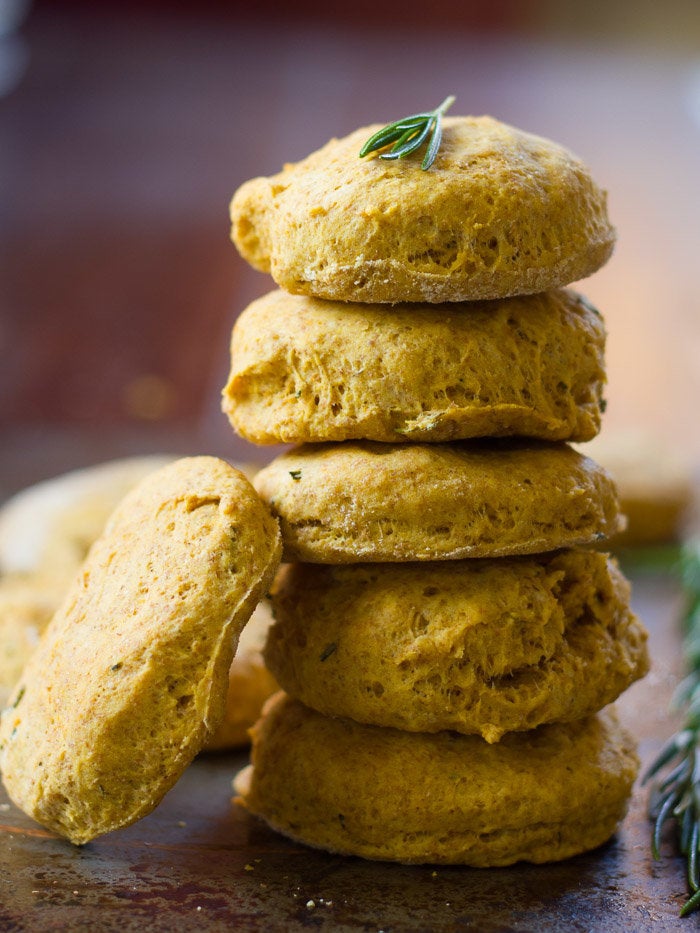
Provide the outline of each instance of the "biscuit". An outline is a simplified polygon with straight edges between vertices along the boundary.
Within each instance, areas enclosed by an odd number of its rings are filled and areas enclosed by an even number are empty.
[[[537,863],[560,860],[597,847],[609,839],[624,816],[638,764],[632,738],[620,727],[611,708],[593,717],[506,736],[499,744],[490,745],[478,737],[446,732],[431,734],[411,733],[326,717],[279,693],[270,701],[253,734],[252,764],[235,781],[240,803],[279,832],[308,845],[338,853],[408,863],[464,864],[479,867],[508,865],[522,860]]]
[[[279,519],[284,543],[284,560],[329,564],[436,560],[528,554],[595,542],[615,532],[620,526],[615,487],[609,475],[593,461],[564,444],[487,441],[440,444],[393,445],[367,442],[303,445],[277,457],[257,474],[253,483]]]
[[[434,306],[398,305],[389,312],[380,305],[343,304],[274,291],[250,305],[237,320],[231,339],[231,372],[223,394],[223,408],[237,433],[257,444],[337,441],[360,438],[386,442],[444,441],[474,437],[520,435],[552,440],[590,440],[599,431],[603,398],[605,329],[599,313],[572,291],[559,290],[537,295],[494,302]]]
[[[249,180],[235,193],[231,205],[232,238],[242,256],[257,269],[271,274],[276,283],[288,292],[350,302],[432,302],[469,301],[540,292],[572,283],[594,273],[610,257],[616,236],[607,218],[606,195],[592,179],[586,165],[560,145],[485,117],[446,117],[441,147],[430,171],[422,171],[412,158],[389,162],[375,157],[360,159],[357,153],[378,126],[363,127],[341,140],[334,139],[299,163],[287,165],[277,175]]]
[[[20,677],[24,667],[64,593],[64,586],[56,582],[53,578],[45,579],[33,576],[16,574],[0,578],[0,709],[4,708],[13,689]]]
[[[223,720],[217,729],[205,742],[204,751],[220,751],[249,745],[249,730],[257,720],[267,699],[279,689],[277,682],[267,668],[263,659],[262,652],[272,619],[271,609],[267,599],[263,599],[256,608],[240,635],[237,649],[229,670],[229,680],[226,707]]]
[[[22,575],[16,574],[0,578],[0,710],[4,707],[42,633],[61,602],[69,583],[59,585],[54,578],[46,580],[35,574]],[[204,750],[216,752],[249,744],[248,730],[255,723],[267,698],[280,688],[265,665],[262,653],[268,629],[272,621],[271,611],[267,600],[263,600],[256,608],[240,635],[236,652],[230,667],[226,706],[223,721],[205,743]]]
[[[73,471],[38,483],[16,494],[0,510],[0,562],[7,572],[0,576],[0,709],[4,706],[43,630],[62,601],[76,571],[93,542],[103,530],[111,512],[123,496],[145,476],[176,458],[166,455],[152,455],[119,459]],[[216,733],[207,740],[204,748],[217,750],[248,744],[247,730],[255,721],[265,700],[277,689],[276,683],[264,666],[261,653],[269,617],[269,608],[260,604],[242,633],[236,655],[231,664],[225,716]],[[257,469],[251,464],[232,464],[250,479]]]
[[[175,459],[171,456],[158,454],[123,458],[76,470],[42,481],[18,492],[0,508],[0,574],[48,572],[56,576],[63,574],[70,578],[85,557],[91,544],[101,533],[110,514],[128,491],[149,474]]]
[[[628,607],[630,588],[614,561],[600,552],[577,550],[530,558],[504,558],[417,564],[376,564],[329,566],[297,563],[283,567],[273,586],[272,601],[276,621],[269,633],[264,658],[284,691],[321,713],[414,732],[458,731],[498,742],[505,732],[530,730],[544,723],[580,719],[607,706],[648,670],[645,630]]]
[[[678,447],[670,448],[659,438],[641,430],[627,429],[611,435],[603,433],[590,448],[586,448],[614,477],[619,494],[621,509],[628,521],[625,530],[613,538],[610,546],[616,548],[642,547],[677,543],[683,540],[697,519],[698,493],[698,479],[694,474],[692,462]]]
[[[0,771],[10,798],[38,822],[78,844],[132,822],[154,809],[223,718],[229,669],[238,636],[275,572],[281,549],[277,526],[243,474],[214,457],[182,459],[148,476],[118,506],[95,544],[32,656],[0,722]]]

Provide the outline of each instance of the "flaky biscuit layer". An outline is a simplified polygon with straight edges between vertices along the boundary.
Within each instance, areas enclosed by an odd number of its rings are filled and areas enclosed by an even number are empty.
[[[564,444],[500,442],[491,440],[444,444],[416,444],[396,445],[367,442],[303,445],[278,456],[255,476],[254,484],[279,520],[284,543],[284,559],[316,563],[401,562],[531,554],[603,540],[621,526],[615,487],[609,475],[593,461]]]
[[[533,296],[467,304],[379,306],[325,301],[275,291],[252,303],[238,318],[231,338],[231,372],[223,394],[223,407],[235,430],[252,442],[264,444],[337,441],[362,438],[386,442],[441,441],[482,436],[528,436],[551,440],[591,440],[599,429],[603,404],[605,328],[600,314],[573,291],[559,290]]]
[[[482,735],[488,741],[499,741],[505,732],[529,730],[547,722],[576,720],[604,708],[647,671],[646,632],[629,608],[630,588],[613,559],[596,551],[574,550],[528,558],[507,558],[416,564],[364,564],[339,566],[295,563],[281,568],[271,593],[275,618],[265,649],[265,659],[284,691],[323,714],[415,732],[455,731]]]
[[[560,860],[594,848],[608,840],[625,813],[638,764],[633,739],[620,727],[611,708],[591,718],[507,736],[494,746],[477,737],[445,732],[429,735],[358,724],[346,719],[334,719],[312,711],[281,693],[270,701],[253,734],[252,765],[235,780],[240,803],[279,832],[311,846],[348,855],[410,863],[464,864],[479,867],[507,865],[519,861],[539,863]]]

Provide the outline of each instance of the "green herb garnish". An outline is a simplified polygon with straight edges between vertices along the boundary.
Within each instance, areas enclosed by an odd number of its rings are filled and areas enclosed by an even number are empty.
[[[299,468],[299,470],[291,470],[290,469],[289,474],[294,481],[299,481],[301,478],[302,472]]]
[[[433,111],[415,114],[392,123],[384,127],[367,140],[359,154],[361,158],[373,152],[391,147],[388,151],[380,153],[379,158],[391,160],[404,158],[421,147],[429,139],[428,148],[421,164],[423,170],[428,170],[434,161],[442,139],[442,117],[454,102],[455,97],[450,95]]]
[[[691,894],[679,914],[685,917],[700,906],[700,540],[684,546],[681,551],[680,573],[685,595],[685,604],[682,618],[684,655],[689,672],[678,688],[674,697],[674,707],[683,711],[683,727],[670,738],[644,776],[643,783],[654,777],[654,783],[650,797],[649,812],[654,824],[651,843],[653,858],[659,859],[662,830],[667,821],[672,820],[676,825],[680,850],[687,860],[687,877]]]
[[[23,685],[19,690],[15,699],[10,709],[16,709],[19,705],[25,694],[26,689]]]
[[[319,660],[322,662],[328,659],[337,649],[337,643],[333,642],[327,645],[323,650],[319,656]]]

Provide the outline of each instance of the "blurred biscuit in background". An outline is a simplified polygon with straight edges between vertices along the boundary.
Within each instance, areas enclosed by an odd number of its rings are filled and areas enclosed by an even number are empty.
[[[613,536],[607,546],[614,549],[679,543],[697,525],[700,479],[697,469],[679,447],[671,447],[648,431],[629,429],[608,433],[604,432],[590,442],[579,446],[580,450],[607,469],[617,486],[621,509],[627,520],[627,528]]]
[[[147,475],[176,458],[166,455],[153,455],[123,458],[76,470],[42,481],[17,493],[0,508],[0,575],[16,573],[49,573],[58,577],[69,576],[85,557],[90,546],[102,532],[108,518],[123,496]]]

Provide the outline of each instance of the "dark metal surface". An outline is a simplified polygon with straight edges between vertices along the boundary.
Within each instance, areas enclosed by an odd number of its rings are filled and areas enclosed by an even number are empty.
[[[78,848],[49,834],[0,796],[0,931],[182,931],[186,930],[289,931],[312,929],[347,931],[434,931],[473,930],[488,933],[523,933],[527,931],[662,931],[695,929],[698,917],[680,920],[677,915],[686,893],[683,864],[667,844],[662,862],[651,862],[645,791],[637,786],[628,816],[615,839],[600,850],[559,864],[484,870],[424,866],[408,867],[327,855],[284,840],[231,803],[231,778],[248,758],[245,754],[202,757],[195,762],[154,813],[137,824]],[[678,676],[677,589],[668,577],[646,577],[635,580],[634,604],[651,631],[652,674],[628,691],[619,704],[624,719],[639,737],[642,760],[648,761],[674,726],[665,709]]]

